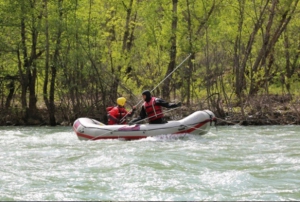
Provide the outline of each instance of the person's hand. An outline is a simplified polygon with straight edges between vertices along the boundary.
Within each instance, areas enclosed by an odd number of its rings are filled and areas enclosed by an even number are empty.
[[[178,102],[177,105],[177,107],[181,107],[182,103],[180,102]]]
[[[131,111],[132,111],[133,114],[136,110],[136,106],[133,106]]]

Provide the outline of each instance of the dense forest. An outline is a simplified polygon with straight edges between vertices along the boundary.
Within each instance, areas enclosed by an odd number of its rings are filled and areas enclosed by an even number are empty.
[[[191,110],[209,108],[222,120],[249,120],[252,116],[258,120],[268,116],[268,123],[300,124],[299,94],[298,90],[300,71],[300,9],[299,0],[121,0],[0,0],[0,95],[1,125],[38,125],[45,124],[54,126],[63,122],[71,123],[78,117],[85,116],[105,121],[106,107],[115,104],[118,97],[123,95],[127,100],[127,107],[135,105],[141,100],[141,92],[146,89],[151,90],[154,95],[171,102],[182,101],[184,106],[178,111],[183,116]],[[271,122],[275,120],[288,120],[284,122]]]

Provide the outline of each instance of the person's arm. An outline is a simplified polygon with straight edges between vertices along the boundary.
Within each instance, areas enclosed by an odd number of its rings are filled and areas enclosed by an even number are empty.
[[[118,119],[110,114],[107,114],[108,119],[110,119],[114,121],[116,123],[120,122],[119,121]]]
[[[174,108],[179,107],[181,106],[181,102],[177,103],[178,104],[174,103],[169,103],[160,98],[156,98],[155,101],[157,105],[168,108]]]
[[[112,120],[116,123],[119,123],[120,120],[117,118],[119,114],[118,115],[119,111],[116,107],[114,108],[113,109],[109,111],[108,116],[108,118]]]
[[[134,105],[131,110],[128,112],[125,108],[124,110],[125,114],[124,115],[120,120],[120,123],[123,124],[126,120],[127,117],[132,117],[133,116],[136,109],[136,108]]]
[[[139,116],[131,120],[128,124],[130,125],[134,124],[134,123],[146,118],[147,116],[146,112],[144,108],[144,106],[142,106]]]
[[[143,105],[140,112],[140,115],[138,115],[142,118],[140,119],[144,119],[148,116],[147,115],[146,111]]]
[[[127,112],[127,115],[125,116],[132,117],[133,116],[136,110],[136,106],[133,106],[131,110],[132,111]]]

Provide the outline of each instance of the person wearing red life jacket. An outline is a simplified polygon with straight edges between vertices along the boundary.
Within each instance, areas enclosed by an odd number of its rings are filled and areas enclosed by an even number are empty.
[[[117,106],[113,107],[107,107],[108,115],[107,113],[108,119],[108,125],[122,124],[126,124],[126,117],[131,117],[134,113],[136,108],[135,105],[129,113],[125,108],[126,100],[124,97],[121,97],[117,99]]]
[[[181,102],[177,103],[178,104],[173,103],[169,103],[160,98],[155,97],[151,96],[150,90],[146,90],[142,92],[144,103],[140,112],[139,116],[130,121],[129,124],[130,125],[134,124],[136,122],[140,122],[140,120],[147,118],[149,122],[149,124],[160,124],[167,123],[167,122],[164,118],[164,113],[163,115],[162,107],[169,108],[174,108],[179,107],[181,106]]]

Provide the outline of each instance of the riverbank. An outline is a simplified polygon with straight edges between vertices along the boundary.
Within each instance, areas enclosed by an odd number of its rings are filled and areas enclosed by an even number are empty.
[[[246,126],[251,125],[300,125],[300,97],[294,98],[288,95],[265,95],[261,96],[256,96],[248,99],[243,105],[243,111],[240,103],[234,101],[230,102],[220,101],[214,104],[205,103],[200,109],[209,109],[214,112],[217,118],[217,125],[242,125]],[[196,110],[200,110],[198,105],[194,105],[193,107],[189,108],[183,106],[182,109],[176,112],[172,112],[172,115],[168,116],[169,119],[186,116]]]
[[[287,95],[283,96],[275,95],[270,95],[268,96],[257,96],[253,98],[248,100],[245,104],[245,109],[243,114],[241,111],[237,112],[231,111],[233,112],[227,113],[226,117],[222,120],[220,120],[220,125],[234,124],[247,125],[300,125],[300,98],[293,98]]]
[[[269,95],[267,96],[258,96],[248,99],[243,106],[244,110],[242,111],[239,103],[235,103],[232,107],[228,106],[227,107],[223,106],[220,107],[221,113],[217,112],[219,125],[232,125],[236,124],[243,125],[300,125],[300,98],[293,98],[288,95],[280,96],[282,95]],[[219,115],[224,113],[223,117]]]
[[[234,101],[230,102],[220,101],[214,104],[203,101],[200,107],[198,103],[188,108],[184,103],[180,109],[171,111],[166,113],[165,114],[167,120],[177,120],[182,118],[197,110],[211,109],[217,117],[217,125],[233,125],[237,124],[242,125],[300,125],[300,98],[292,98],[289,96],[270,95],[268,96],[257,96],[246,101],[243,105],[243,111],[240,103]],[[48,125],[47,121],[48,119],[48,114],[46,109],[42,108],[37,110],[40,115],[40,119],[32,120],[23,120],[20,109],[6,110],[1,110],[0,115],[1,117],[0,122],[0,126],[41,126]],[[75,120],[77,116],[70,114],[66,115],[66,110],[57,109],[56,116],[57,125],[71,126]],[[83,116],[93,118],[105,123],[105,115],[96,110],[90,110],[88,114],[86,113],[78,114],[77,117],[83,117]],[[136,112],[137,115],[140,112]]]

